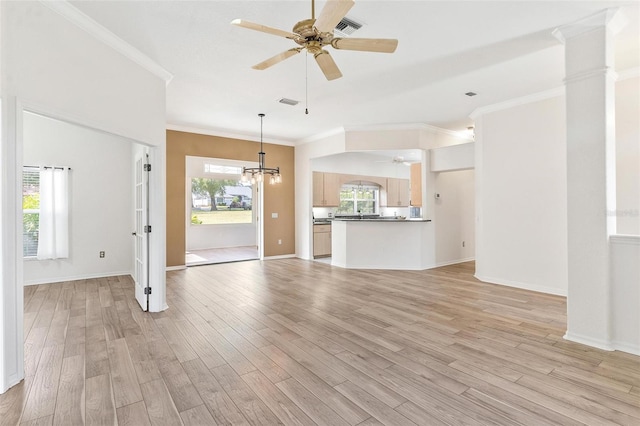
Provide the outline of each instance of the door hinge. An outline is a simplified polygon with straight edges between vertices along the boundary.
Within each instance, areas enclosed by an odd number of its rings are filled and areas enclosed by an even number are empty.
[[[144,289],[144,293],[145,295],[149,295],[152,294],[152,290],[151,287],[145,287]]]
[[[151,171],[151,164],[144,164],[144,171]]]
[[[152,228],[151,225],[145,225],[144,228],[144,232],[146,233],[150,233],[152,232]]]

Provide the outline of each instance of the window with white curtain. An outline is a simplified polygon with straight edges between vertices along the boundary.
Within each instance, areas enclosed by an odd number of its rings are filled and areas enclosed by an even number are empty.
[[[35,258],[39,260],[69,258],[69,167],[23,167],[23,257],[28,258]]]
[[[39,228],[38,249],[37,256],[38,260],[65,258],[69,258],[69,169],[65,167],[42,167],[40,171],[40,207]]]

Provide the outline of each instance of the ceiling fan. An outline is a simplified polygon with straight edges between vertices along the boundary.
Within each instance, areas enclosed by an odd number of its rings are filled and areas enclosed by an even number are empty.
[[[308,53],[312,54],[326,78],[330,80],[340,78],[342,74],[328,51],[323,48],[330,45],[336,49],[388,53],[394,53],[399,40],[393,39],[347,38],[334,37],[335,26],[342,20],[354,4],[354,0],[328,0],[316,20],[315,15],[315,0],[312,0],[312,17],[298,22],[294,25],[292,32],[278,29],[240,19],[233,20],[230,24],[290,39],[300,46],[287,50],[253,66],[252,69],[263,70],[297,54],[306,49]]]
[[[405,157],[401,155],[395,155],[389,160],[378,160],[374,162],[379,163],[387,163],[398,164],[402,164],[406,166],[410,166],[411,164],[420,162],[419,160],[415,160],[405,159]]]

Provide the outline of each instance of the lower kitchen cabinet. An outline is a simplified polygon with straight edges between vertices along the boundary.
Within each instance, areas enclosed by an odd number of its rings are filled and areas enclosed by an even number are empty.
[[[313,237],[314,235],[313,244],[313,254],[314,258],[321,257],[326,257],[331,256],[331,224],[323,224],[319,225],[313,225]]]

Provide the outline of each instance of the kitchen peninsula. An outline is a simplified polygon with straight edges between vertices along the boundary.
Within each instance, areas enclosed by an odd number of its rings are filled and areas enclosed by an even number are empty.
[[[332,222],[332,265],[345,268],[362,269],[377,269],[420,270],[427,269],[435,266],[435,238],[433,225],[430,220],[420,219],[384,218],[335,218]]]

